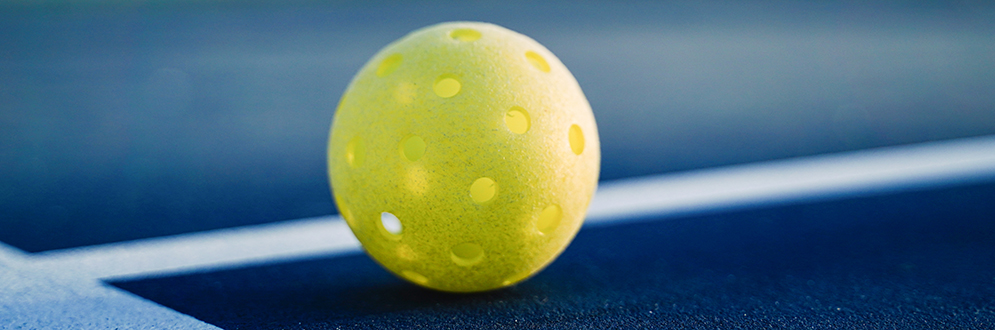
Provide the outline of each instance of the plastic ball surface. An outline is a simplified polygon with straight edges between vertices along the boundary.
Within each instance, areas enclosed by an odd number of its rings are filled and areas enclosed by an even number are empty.
[[[491,23],[451,22],[419,29],[385,47],[360,69],[342,97],[333,121],[328,150],[329,177],[339,210],[369,255],[389,271],[417,285],[444,291],[469,292],[489,290],[511,285],[538,273],[565,249],[581,226],[597,184],[600,162],[599,138],[591,108],[574,77],[552,52],[528,37]]]

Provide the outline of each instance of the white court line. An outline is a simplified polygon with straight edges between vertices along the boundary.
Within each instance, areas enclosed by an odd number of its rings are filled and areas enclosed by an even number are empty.
[[[603,224],[645,215],[679,214],[767,203],[781,203],[813,198],[828,198],[923,186],[995,179],[995,136],[983,137],[887,148],[750,164],[731,167],[616,181],[602,184],[590,207],[588,223]],[[35,269],[50,271],[70,271],[97,279],[127,279],[213,269],[359,251],[359,245],[346,225],[336,217],[324,217],[95,246],[48,252],[31,255]]]
[[[7,268],[0,265],[0,329],[215,329],[219,328],[119,289],[114,288],[95,280],[75,278],[72,273],[43,273],[16,267]]]
[[[7,265],[12,265],[10,266],[18,265],[26,261],[27,255],[23,252],[19,250],[4,243],[0,242],[0,266]]]
[[[33,260],[37,258],[0,242],[0,329],[202,329],[209,330],[217,327],[103,283],[98,279],[91,278],[56,267],[52,269],[38,269],[33,266]]]
[[[359,251],[360,245],[344,221],[337,215],[268,224],[225,229],[172,236],[38,253],[33,256],[32,268],[37,270],[58,271],[68,271],[88,278],[110,280],[221,269],[237,265],[241,266],[275,260],[299,259],[315,256]]]
[[[601,184],[596,196],[590,206],[586,223],[598,223],[650,215],[673,214],[718,210],[757,204],[785,203],[808,199],[824,199],[869,194],[932,185],[953,184],[960,182],[995,179],[995,136],[981,137],[857,151],[758,163],[680,173],[620,180]]]

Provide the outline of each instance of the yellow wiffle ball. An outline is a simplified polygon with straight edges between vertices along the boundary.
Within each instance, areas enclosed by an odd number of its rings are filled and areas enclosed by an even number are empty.
[[[512,285],[538,272],[560,254],[578,232],[597,184],[600,162],[599,138],[591,108],[574,77],[552,52],[528,37],[491,23],[453,22],[434,25],[415,31],[383,48],[358,72],[343,95],[333,121],[328,152],[329,173],[337,207],[369,255],[394,274],[422,286],[445,291],[468,292],[488,290]]]

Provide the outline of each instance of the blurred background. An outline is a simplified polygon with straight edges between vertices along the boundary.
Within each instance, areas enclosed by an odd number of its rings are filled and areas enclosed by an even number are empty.
[[[602,180],[607,180],[885,146],[995,134],[995,7],[983,1],[902,2],[790,2],[786,1],[622,2],[558,1],[442,2],[310,1],[293,0],[233,2],[171,1],[127,1],[5,2],[0,5],[0,241],[33,252],[325,215],[336,213],[327,181],[325,148],[335,105],[354,73],[381,47],[417,28],[445,21],[466,20],[496,23],[536,39],[558,56],[575,75],[594,109],[602,145]]]

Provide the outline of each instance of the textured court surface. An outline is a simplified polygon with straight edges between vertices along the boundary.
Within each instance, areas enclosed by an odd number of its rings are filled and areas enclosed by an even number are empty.
[[[704,329],[728,327],[788,327],[915,328],[928,327],[986,328],[995,324],[995,268],[995,184],[995,139],[989,137],[824,156],[609,183],[592,204],[591,218],[566,253],[537,277],[508,289],[469,295],[440,293],[422,289],[391,276],[362,253],[340,218],[319,218],[27,255],[6,246],[0,255],[4,296],[0,303],[5,328],[25,328],[73,326],[159,328],[223,327],[231,329],[371,327],[388,328],[538,327],[543,328],[666,327]],[[660,204],[652,199],[686,193],[692,196],[683,203]],[[682,183],[699,189],[683,189]]]
[[[995,185],[985,185],[735,212],[704,216],[650,218],[644,222],[583,229],[570,249],[550,267],[535,278],[506,290],[468,295],[438,293],[415,287],[386,273],[365,255],[351,255],[164,278],[117,282],[113,285],[220,327],[233,329],[366,327],[373,328],[591,328],[683,328],[690,329],[794,327],[875,329],[886,328],[913,329],[946,327],[976,330],[995,326],[995,267],[995,206],[990,202],[995,194]],[[946,216],[957,216],[956,224],[936,220]]]
[[[995,6],[985,2],[849,3],[789,2],[532,2],[405,3],[292,1],[132,3],[116,1],[57,3],[17,0],[0,3],[0,329],[91,328],[183,329],[486,328],[642,328],[707,329],[802,328],[995,328],[995,138]],[[472,295],[450,295],[420,289],[391,276],[367,257],[335,210],[327,184],[325,154],[329,124],[348,79],[381,47],[413,29],[453,19],[492,22],[531,36],[557,54],[578,79],[593,107],[602,141],[602,180],[583,228],[562,257],[534,278],[508,289]]]

